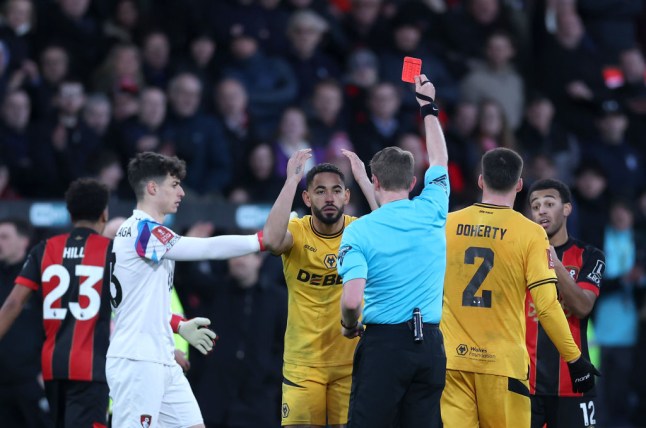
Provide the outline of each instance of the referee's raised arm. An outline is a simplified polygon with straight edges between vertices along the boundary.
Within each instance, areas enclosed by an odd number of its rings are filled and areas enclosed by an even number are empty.
[[[429,160],[429,166],[440,166],[447,167],[448,163],[448,154],[445,140],[438,117],[439,109],[434,100],[436,91],[434,86],[424,74],[414,77],[415,83],[416,98],[420,106],[420,111],[423,117],[426,136],[426,144]]]

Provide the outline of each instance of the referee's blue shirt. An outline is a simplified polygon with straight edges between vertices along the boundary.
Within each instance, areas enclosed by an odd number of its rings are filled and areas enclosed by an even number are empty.
[[[424,322],[439,323],[441,316],[444,280],[446,265],[446,244],[445,227],[448,211],[449,183],[447,169],[440,166],[433,166],[425,172],[425,187],[419,196],[411,200],[405,199],[388,203],[353,222],[345,228],[340,247],[337,268],[345,283],[351,279],[366,278],[363,315],[363,324],[396,324],[410,320],[415,306],[420,308]]]

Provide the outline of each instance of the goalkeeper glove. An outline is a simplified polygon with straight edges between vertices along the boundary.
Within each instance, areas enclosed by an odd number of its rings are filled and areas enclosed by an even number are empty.
[[[594,365],[582,356],[580,358],[573,362],[568,363],[569,370],[573,389],[573,392],[584,393],[592,389],[595,384],[595,376],[601,376],[600,372],[594,367]]]
[[[180,322],[178,328],[178,334],[183,338],[191,345],[205,355],[213,349],[217,336],[215,332],[206,327],[210,324],[210,319],[198,317],[192,319]]]

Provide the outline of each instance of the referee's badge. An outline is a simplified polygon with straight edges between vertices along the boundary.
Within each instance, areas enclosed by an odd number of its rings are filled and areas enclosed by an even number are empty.
[[[352,249],[352,246],[347,245],[340,248],[338,256],[338,261],[339,265],[342,265],[344,256]]]

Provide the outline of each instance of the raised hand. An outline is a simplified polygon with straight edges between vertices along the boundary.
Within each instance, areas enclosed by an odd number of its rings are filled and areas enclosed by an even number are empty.
[[[436,91],[434,86],[428,79],[425,74],[423,74],[414,77],[415,82],[415,86],[416,98],[420,106],[420,107],[428,104],[435,99]]]
[[[294,153],[290,158],[287,165],[286,173],[287,179],[293,179],[299,181],[302,179],[305,171],[305,165],[307,161],[312,157],[312,149],[302,149]]]
[[[358,182],[363,179],[368,179],[366,169],[363,161],[353,152],[345,149],[341,149],[341,153],[350,161],[351,167],[352,172],[356,182]]]

